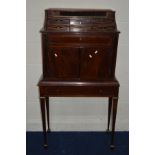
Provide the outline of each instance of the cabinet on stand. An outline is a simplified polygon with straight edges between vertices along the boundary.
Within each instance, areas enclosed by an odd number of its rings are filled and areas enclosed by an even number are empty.
[[[115,72],[117,52],[117,47],[119,34],[116,23],[115,18],[115,12],[111,10],[99,10],[77,9],[46,9],[45,12],[45,19],[43,28],[41,29],[42,45],[42,54],[43,70],[43,74],[38,84],[39,88],[42,119],[44,139],[44,147],[47,148],[48,147],[47,138],[47,131],[50,131],[49,104],[49,97],[106,97],[109,99],[108,106],[108,116],[107,131],[109,131],[110,120],[112,120],[111,138],[111,142],[110,147],[114,149],[115,120],[116,121],[117,106],[119,90],[119,83],[115,76]]]

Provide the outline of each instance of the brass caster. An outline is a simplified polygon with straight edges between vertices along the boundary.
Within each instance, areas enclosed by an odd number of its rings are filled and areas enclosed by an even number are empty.
[[[46,149],[48,148],[48,144],[44,144],[43,146],[45,150]]]
[[[110,145],[110,149],[114,149],[115,147],[115,145]]]

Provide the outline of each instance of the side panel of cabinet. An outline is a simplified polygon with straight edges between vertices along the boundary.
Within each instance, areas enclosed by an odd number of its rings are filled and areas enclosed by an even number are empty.
[[[47,53],[48,51],[47,58],[48,56],[46,64],[47,63],[48,64],[47,67],[48,67],[47,70],[48,74],[47,72],[48,77],[63,78],[77,78],[79,75],[79,49],[74,48],[70,47],[57,47],[50,45],[48,45]]]
[[[113,66],[112,58],[113,56],[113,52],[111,48],[105,48],[91,47],[89,48],[85,48],[81,49],[81,61],[80,74],[80,78],[83,79],[89,80],[96,79],[103,79],[112,78]]]

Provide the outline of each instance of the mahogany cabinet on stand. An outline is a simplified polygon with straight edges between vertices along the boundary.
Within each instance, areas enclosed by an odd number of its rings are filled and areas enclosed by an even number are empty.
[[[43,70],[43,74],[38,84],[39,88],[42,119],[44,139],[44,147],[47,148],[48,147],[47,138],[48,131],[50,131],[49,104],[49,97],[109,97],[108,110],[108,114],[107,133],[109,130],[110,120],[112,120],[111,137],[111,142],[110,147],[114,149],[115,120],[116,121],[117,106],[119,89],[119,83],[115,76],[115,72],[117,52],[117,47],[119,34],[116,23],[115,18],[115,12],[111,10],[104,10],[72,9],[46,9],[45,12],[45,19],[43,28],[41,29],[42,45],[42,54]]]

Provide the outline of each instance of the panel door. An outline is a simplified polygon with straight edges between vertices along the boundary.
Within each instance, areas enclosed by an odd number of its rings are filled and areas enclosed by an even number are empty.
[[[96,47],[92,47],[90,48],[83,48],[81,52],[81,59],[80,74],[80,78],[83,79],[107,79],[112,77],[112,72],[114,67],[113,64],[113,53],[112,49],[108,48],[103,48],[105,47],[100,48]]]
[[[70,79],[79,77],[79,50],[77,48],[67,47],[55,47],[51,46],[49,47],[48,48],[48,61],[47,65],[48,75],[49,77],[64,78],[62,79],[66,78]]]

